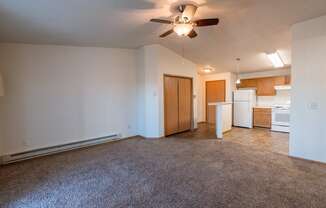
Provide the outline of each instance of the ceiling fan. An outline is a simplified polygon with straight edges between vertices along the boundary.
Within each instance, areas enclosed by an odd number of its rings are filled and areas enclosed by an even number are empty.
[[[181,5],[177,8],[181,15],[179,15],[172,21],[173,20],[156,19],[152,19],[149,21],[164,24],[169,24],[173,26],[173,28],[164,33],[160,35],[161,39],[173,33],[174,32],[178,34],[180,36],[187,36],[190,38],[194,38],[198,35],[196,31],[193,29],[196,27],[200,27],[217,25],[219,23],[219,19],[217,18],[201,19],[195,20],[193,21],[192,19],[196,12],[198,7],[194,5],[190,4],[185,4],[187,5]]]

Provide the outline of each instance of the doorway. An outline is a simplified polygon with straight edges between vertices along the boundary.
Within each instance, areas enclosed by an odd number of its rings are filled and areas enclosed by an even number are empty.
[[[216,120],[216,106],[214,105],[209,105],[209,103],[224,102],[225,102],[226,87],[225,86],[225,80],[216,80],[214,81],[206,81],[206,122],[209,124],[215,124]]]
[[[193,113],[193,103],[192,96],[193,82],[192,78],[176,76],[172,75],[164,75],[164,122],[165,136],[167,136],[178,133],[190,130],[192,129]]]

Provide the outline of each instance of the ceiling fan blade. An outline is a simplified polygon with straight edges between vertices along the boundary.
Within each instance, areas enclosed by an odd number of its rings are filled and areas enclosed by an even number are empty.
[[[172,29],[160,35],[161,38],[163,38],[169,35],[175,31]]]
[[[188,37],[193,38],[194,38],[198,35],[196,31],[194,30],[192,30],[188,35]]]
[[[174,21],[159,19],[151,19],[150,21],[152,22],[166,24],[172,24],[173,22]]]
[[[200,19],[193,22],[197,25],[196,26],[200,27],[207,26],[217,25],[219,23],[219,19],[217,18],[214,18],[210,19]]]

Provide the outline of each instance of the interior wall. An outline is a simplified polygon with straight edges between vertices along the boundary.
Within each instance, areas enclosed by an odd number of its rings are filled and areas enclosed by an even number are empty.
[[[151,46],[146,46],[141,48],[137,50],[138,58],[138,62],[139,72],[137,82],[138,80],[139,90],[140,96],[138,96],[138,124],[139,134],[144,137],[151,138],[160,137],[160,123],[158,89],[159,82],[158,73],[158,52],[155,47]]]
[[[198,92],[197,96],[198,102],[198,122],[206,122],[206,114],[205,109],[206,111],[205,101],[206,97],[205,96],[206,94],[204,82],[204,76],[200,74],[198,74]]]
[[[277,90],[275,96],[257,96],[257,106],[261,106],[261,107],[265,106],[282,105],[290,105],[291,103],[291,91],[289,90]]]
[[[2,149],[1,154],[10,154],[29,150],[115,134],[120,134],[124,137],[132,136],[137,134],[137,124],[136,115],[137,107],[135,103],[137,94],[136,71],[136,61],[135,50],[82,47],[76,47],[44,45],[6,44],[0,44],[0,69],[4,79],[5,96],[0,98],[0,113]]]
[[[326,73],[326,63],[325,59],[326,49],[326,15],[319,18],[296,24],[292,28],[293,37],[292,60],[292,86],[291,119],[290,150],[290,155],[297,157],[324,162],[326,162],[326,130],[325,126],[326,108],[326,99],[325,95],[326,89],[325,81]]]
[[[145,119],[140,122],[139,126],[143,127],[142,135],[149,138],[155,138],[164,136],[164,99],[163,78],[164,74],[183,76],[193,78],[193,92],[194,96],[193,103],[193,107],[194,127],[197,127],[198,101],[197,98],[198,90],[197,65],[164,47],[159,45],[149,45],[139,49],[140,57],[142,57],[140,61],[140,66],[144,66],[143,70],[144,80],[143,79],[145,91],[144,96],[146,98],[139,102],[140,112],[145,115]]]
[[[201,84],[200,90],[200,94],[198,97],[202,98],[199,102],[203,109],[199,112],[198,117],[198,121],[201,122],[205,122],[206,120],[206,81],[223,80],[227,81],[226,82],[226,102],[232,102],[233,92],[236,88],[236,76],[235,74],[230,72],[225,72],[227,73],[221,73],[202,75],[200,77],[200,86]]]

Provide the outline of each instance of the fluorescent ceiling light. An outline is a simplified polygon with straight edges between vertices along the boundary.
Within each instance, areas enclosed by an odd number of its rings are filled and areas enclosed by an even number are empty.
[[[269,59],[273,65],[275,69],[276,68],[280,68],[285,66],[281,58],[277,52],[273,53],[266,54]]]

